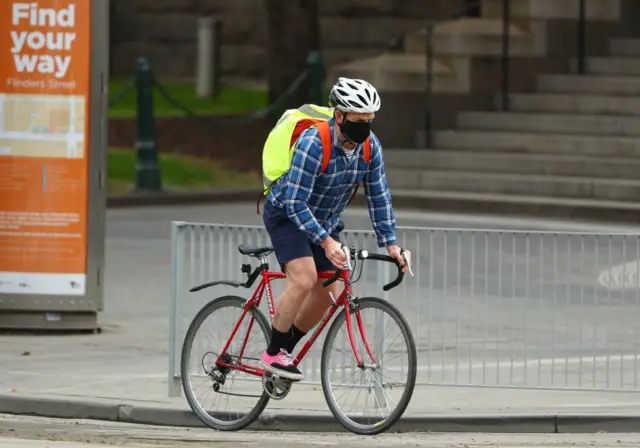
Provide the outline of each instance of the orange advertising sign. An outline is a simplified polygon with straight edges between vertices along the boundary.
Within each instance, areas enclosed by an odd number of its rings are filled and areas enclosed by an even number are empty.
[[[40,0],[36,2],[1,0],[0,5],[0,293],[81,295],[85,293],[87,235],[89,98],[90,86],[90,2],[86,0]]]

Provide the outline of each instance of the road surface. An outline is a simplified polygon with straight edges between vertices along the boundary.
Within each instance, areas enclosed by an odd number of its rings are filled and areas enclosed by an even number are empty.
[[[93,448],[111,446],[136,448],[151,447],[160,448],[221,447],[232,446],[240,448],[305,448],[310,446],[368,448],[380,447],[391,448],[397,447],[464,448],[494,447],[507,448],[518,448],[533,447],[540,448],[577,447],[612,448],[637,447],[640,442],[640,434],[597,434],[593,435],[563,434],[538,435],[532,434],[446,434],[428,433],[384,434],[373,437],[365,437],[348,434],[304,433],[264,433],[247,431],[232,433],[222,433],[201,429],[184,429],[165,427],[155,427],[77,420],[58,420],[41,418],[0,416],[0,448]]]

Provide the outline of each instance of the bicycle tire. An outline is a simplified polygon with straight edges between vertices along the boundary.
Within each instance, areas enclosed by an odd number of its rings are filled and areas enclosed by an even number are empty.
[[[243,309],[246,304],[246,299],[238,296],[229,295],[220,297],[209,302],[201,309],[192,321],[186,333],[181,354],[181,379],[184,393],[190,407],[196,415],[204,424],[213,429],[223,431],[237,431],[245,428],[255,421],[261,414],[270,400],[269,395],[264,391],[254,407],[247,413],[237,420],[226,422],[215,419],[199,405],[198,401],[194,395],[189,383],[188,365],[186,360],[192,346],[195,335],[205,319],[219,309],[230,306]],[[253,305],[247,312],[255,319],[265,336],[265,349],[270,341],[270,326],[264,314]]]
[[[407,344],[409,359],[409,372],[407,376],[407,386],[397,406],[385,420],[377,422],[371,425],[365,425],[357,423],[342,413],[332,394],[328,377],[329,367],[329,360],[332,344],[341,326],[346,324],[346,311],[342,310],[330,327],[323,346],[321,362],[321,383],[326,402],[335,418],[348,430],[359,435],[376,435],[388,430],[402,417],[412,397],[415,386],[417,374],[417,351],[413,335],[407,321],[397,308],[386,300],[375,297],[354,298],[351,302],[361,309],[372,308],[382,309],[393,318],[400,328]],[[359,332],[354,324],[354,337],[359,338]]]

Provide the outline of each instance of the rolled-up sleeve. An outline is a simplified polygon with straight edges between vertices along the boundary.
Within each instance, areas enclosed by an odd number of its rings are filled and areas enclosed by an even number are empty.
[[[329,236],[326,230],[322,227],[309,208],[308,202],[314,187],[316,177],[319,173],[322,165],[322,157],[323,151],[318,132],[314,127],[304,131],[298,139],[295,147],[290,169],[286,194],[284,201],[285,209],[290,219],[295,223],[298,228],[306,233],[314,244],[319,244]]]
[[[392,205],[391,198],[385,174],[383,157],[380,143],[374,135],[371,136],[371,159],[368,171],[365,176],[364,181],[364,188],[367,199],[369,213],[377,238],[378,247],[385,247],[396,244],[396,223]]]

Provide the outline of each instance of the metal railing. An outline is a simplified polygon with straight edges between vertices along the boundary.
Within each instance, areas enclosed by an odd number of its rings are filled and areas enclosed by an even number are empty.
[[[413,251],[413,277],[407,276],[400,286],[387,293],[381,287],[392,275],[386,263],[366,263],[360,281],[354,285],[355,294],[379,296],[392,301],[406,317],[413,331],[418,351],[418,385],[578,390],[640,391],[640,234],[606,234],[422,228],[398,228],[398,244]],[[237,244],[269,244],[269,238],[263,228],[251,226],[230,226],[215,224],[172,223],[172,261],[173,271],[170,313],[169,396],[180,396],[180,349],[187,326],[195,314],[207,301],[224,294],[247,294],[249,290],[224,287],[193,293],[186,292],[192,285],[211,280],[244,280],[239,267],[250,260],[237,252]],[[308,382],[319,382],[321,337],[302,364]],[[343,233],[345,243],[375,249],[375,237],[371,231],[348,231]],[[274,297],[278,296],[285,283],[274,282]],[[273,254],[269,260],[273,270],[278,266]]]

